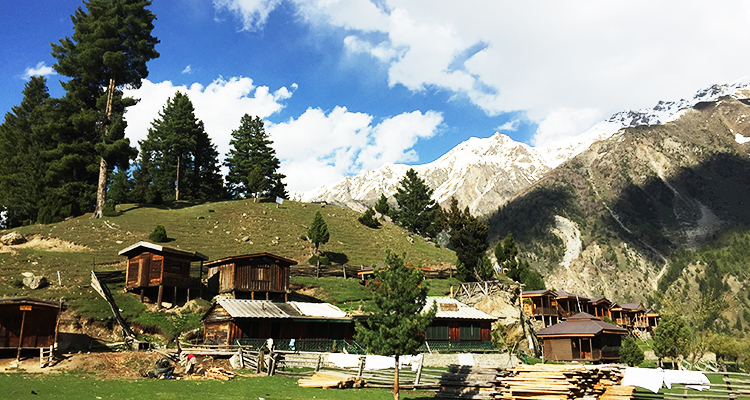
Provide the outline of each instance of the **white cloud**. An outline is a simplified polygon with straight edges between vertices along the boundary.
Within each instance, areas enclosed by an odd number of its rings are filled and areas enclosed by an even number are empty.
[[[218,10],[225,9],[231,12],[238,14],[242,21],[243,26],[243,30],[251,31],[262,28],[271,12],[281,3],[281,0],[213,0],[214,7]]]
[[[33,76],[39,76],[58,75],[51,66],[46,66],[46,63],[42,61],[38,63],[35,67],[31,68],[26,68],[24,75],[24,79],[28,80]]]
[[[402,85],[414,91],[433,88],[463,95],[489,115],[522,110],[529,120],[541,124],[537,141],[554,136],[566,135],[588,124],[592,115],[607,116],[617,111],[652,106],[659,100],[676,100],[710,84],[731,82],[747,73],[746,66],[750,61],[750,37],[744,30],[750,15],[750,3],[739,0],[715,1],[709,8],[704,2],[676,0],[655,2],[647,0],[603,2],[594,0],[541,2],[535,1],[512,2],[435,0],[427,2],[404,0],[293,0],[303,21],[346,31],[345,48],[350,52],[368,54],[388,67],[390,85]],[[265,15],[278,3],[233,1],[234,8],[224,7],[240,14]]]
[[[182,74],[191,74],[193,72],[191,66],[192,65],[188,65],[182,70]]]
[[[573,136],[583,132],[599,121],[604,117],[598,109],[573,109],[561,108],[563,109],[552,110],[539,124],[536,134],[532,139],[532,145],[539,147],[545,147],[553,143],[558,142],[561,137]]]
[[[503,132],[512,132],[517,131],[518,127],[521,121],[517,119],[515,120],[508,121],[501,125],[496,128],[496,131]]]
[[[328,113],[316,108],[310,108],[296,118],[275,125],[267,121],[265,125],[281,163],[281,172],[287,175],[285,182],[289,191],[305,191],[326,183],[334,182],[348,175],[389,163],[416,161],[416,155],[412,148],[418,140],[434,137],[442,121],[442,114],[432,111],[403,113],[374,124],[372,116],[364,113],[350,112],[344,107],[337,107]],[[156,118],[168,99],[178,91],[187,94],[194,106],[196,117],[202,120],[222,159],[228,150],[232,131],[238,128],[241,117],[247,113],[265,120],[283,108],[282,101],[291,98],[298,84],[292,84],[290,89],[283,87],[272,93],[266,86],[255,86],[250,78],[232,78],[228,80],[219,78],[205,87],[197,82],[189,86],[176,86],[168,81],[157,83],[144,80],[141,88],[135,91],[126,91],[126,95],[141,99],[138,104],[128,109],[126,135],[133,145],[146,138],[151,122]]]
[[[270,126],[266,129],[271,135],[277,154],[282,161],[281,172],[287,175],[286,182],[290,191],[306,191],[327,183],[338,181],[348,175],[377,167],[385,163],[416,161],[416,155],[411,148],[419,139],[433,137],[442,121],[442,115],[432,111],[422,113],[418,111],[400,114],[373,125],[373,117],[363,113],[350,112],[344,107],[337,107],[328,114],[319,109],[310,108],[296,119]]]
[[[281,101],[290,98],[293,92],[283,87],[272,93],[267,86],[255,86],[250,78],[244,77],[227,79],[218,78],[206,87],[196,82],[190,86],[175,86],[169,81],[154,83],[144,79],[140,89],[133,91],[126,91],[126,95],[141,99],[138,104],[129,108],[125,116],[128,123],[126,134],[133,145],[146,138],[151,123],[166,104],[167,99],[173,97],[177,91],[187,94],[194,106],[196,117],[204,122],[205,128],[215,145],[222,159],[228,150],[232,131],[238,128],[242,115],[249,114],[264,119],[284,108]],[[297,88],[295,83],[291,89]]]

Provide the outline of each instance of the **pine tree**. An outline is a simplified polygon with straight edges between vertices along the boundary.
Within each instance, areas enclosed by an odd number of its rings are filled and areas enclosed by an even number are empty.
[[[310,226],[307,233],[308,238],[314,245],[314,255],[318,256],[319,246],[328,242],[330,237],[327,226],[320,212],[317,211]],[[319,257],[318,258],[316,275],[319,277],[320,266]]]
[[[395,213],[395,220],[402,226],[411,232],[426,237],[434,237],[436,233],[434,226],[435,218],[438,207],[432,198],[433,192],[417,174],[415,170],[412,168],[406,172],[406,176],[400,181],[397,192],[394,196],[398,204],[398,209]]]
[[[654,344],[653,348],[655,356],[660,360],[665,357],[669,357],[674,359],[679,356],[686,357],[690,354],[690,349],[692,334],[685,319],[682,316],[671,314],[662,315],[660,322],[654,331]]]
[[[382,215],[388,215],[391,209],[390,205],[388,204],[387,199],[383,193],[380,197],[374,206],[374,210]]]
[[[518,262],[516,258],[518,251],[513,237],[511,233],[509,233],[502,242],[498,242],[495,247],[494,251],[498,264],[502,270],[507,270],[506,275],[510,278],[517,281],[520,279],[520,272],[518,269]]]
[[[287,198],[287,193],[282,180],[285,176],[279,173],[280,162],[275,154],[275,150],[271,147],[273,143],[265,131],[263,121],[258,117],[253,118],[246,113],[242,118],[238,129],[232,132],[233,138],[230,142],[231,150],[226,154],[225,165],[229,169],[226,177],[227,185],[231,195],[236,198],[242,196],[246,197],[261,192],[264,196]],[[260,168],[260,174],[264,179],[259,178],[254,168]]]
[[[178,92],[170,99],[153,122],[146,139],[140,142],[141,148],[135,191],[137,196],[147,201],[157,198],[179,200],[202,200],[223,198],[223,183],[218,170],[218,152],[205,131],[203,123],[195,117],[193,104],[186,95]]]
[[[28,221],[32,222],[37,220],[40,202],[43,198],[46,184],[45,177],[47,170],[47,164],[44,159],[45,151],[54,146],[48,124],[49,110],[54,101],[50,99],[46,85],[46,80],[42,77],[32,77],[23,90],[24,97],[20,105],[12,108],[11,112],[7,113],[0,129],[0,204],[5,212],[5,224],[9,227],[19,226]]]
[[[450,237],[450,242],[455,250],[458,259],[457,268],[457,279],[462,280],[487,280],[494,277],[494,272],[491,268],[487,269],[484,262],[485,252],[488,246],[487,242],[488,224],[471,215],[468,206],[463,212],[459,209],[457,200],[452,198],[448,211],[441,212]]]
[[[135,157],[136,151],[131,147],[128,139],[124,137],[125,123],[123,116],[126,108],[137,103],[135,99],[122,97],[122,87],[139,88],[142,79],[148,77],[147,62],[159,56],[155,49],[158,40],[152,36],[154,14],[145,8],[151,4],[151,0],[85,0],[86,12],[80,6],[71,18],[75,27],[72,37],[67,37],[52,45],[52,54],[57,60],[54,69],[62,75],[72,78],[62,84],[67,93],[65,99],[73,113],[74,130],[82,141],[72,140],[77,146],[63,150],[62,156],[73,157],[91,151],[81,144],[90,144],[99,158],[99,170],[95,211],[92,217],[100,219],[105,201],[108,168],[112,163],[127,170],[129,160]]]
[[[424,333],[436,314],[436,305],[432,306],[428,312],[421,313],[425,306],[428,288],[424,283],[422,270],[404,267],[404,257],[399,257],[386,250],[385,267],[375,271],[371,287],[373,291],[374,312],[367,319],[358,319],[355,326],[356,332],[355,339],[366,347],[369,353],[384,355],[395,355],[394,390],[394,400],[399,398],[399,379],[398,360],[401,355],[414,354],[424,342]]]

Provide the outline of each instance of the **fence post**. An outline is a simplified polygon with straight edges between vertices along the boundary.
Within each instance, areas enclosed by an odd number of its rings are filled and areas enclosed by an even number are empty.
[[[423,353],[420,357],[418,366],[414,383],[414,385],[419,385],[421,377],[424,360],[424,356]]]
[[[243,369],[245,369],[244,357],[243,352],[242,346],[238,346],[238,354],[240,363],[240,367]]]
[[[356,376],[361,377],[362,377],[365,364],[365,361],[366,357],[364,356],[360,356],[359,359],[358,375]]]
[[[317,364],[315,370],[316,372],[320,370],[321,369],[322,359],[322,354],[320,354],[318,355]]]
[[[262,369],[264,361],[264,351],[261,349],[258,354],[258,360],[256,369],[256,373],[258,373],[262,372]]]

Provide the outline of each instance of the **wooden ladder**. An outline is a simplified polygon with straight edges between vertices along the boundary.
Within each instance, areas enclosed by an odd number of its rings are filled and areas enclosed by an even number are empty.
[[[51,365],[54,359],[54,346],[49,346],[49,348],[44,347],[40,348],[40,368],[43,368],[49,365]]]

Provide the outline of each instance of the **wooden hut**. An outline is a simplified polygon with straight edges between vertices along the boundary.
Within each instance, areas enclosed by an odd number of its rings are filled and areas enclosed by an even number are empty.
[[[610,309],[613,303],[609,300],[605,298],[601,297],[602,298],[594,298],[590,299],[585,308],[587,308],[586,312],[595,316],[602,319],[606,317],[611,319],[612,317]]]
[[[619,326],[627,328],[633,328],[644,329],[648,328],[648,323],[646,315],[646,308],[640,303],[626,303],[624,304],[614,304],[611,309],[612,318]]]
[[[208,280],[209,292],[221,294],[227,294],[236,299],[255,299],[257,294],[263,296],[268,300],[271,294],[283,295],[284,301],[288,300],[287,296],[289,289],[290,265],[297,265],[296,261],[267,253],[259,253],[229,257],[209,262],[204,265],[208,268]]]
[[[537,320],[542,321],[545,327],[553,325],[559,322],[560,317],[556,305],[556,296],[554,292],[550,290],[536,290],[532,291],[522,291],[523,307],[524,311],[529,315],[533,317]]]
[[[354,333],[354,322],[342,311],[329,303],[315,303],[291,302],[281,303],[263,300],[219,299],[209,309],[202,318],[204,329],[204,343],[231,345],[237,339],[254,339],[295,340],[318,339],[351,340]]]
[[[543,341],[544,359],[554,361],[567,361],[610,362],[619,360],[619,352],[622,338],[629,333],[626,329],[604,322],[599,318],[586,313],[579,313],[570,317],[565,321],[539,331],[536,336]]]
[[[435,318],[426,331],[425,338],[432,347],[440,346],[440,342],[491,342],[491,325],[497,318],[460,302],[450,297],[428,297],[423,312],[429,310],[433,304],[437,304],[437,312]]]
[[[164,289],[172,289],[172,304],[177,303],[178,289],[186,289],[186,299],[190,300],[190,289],[191,285],[190,274],[191,262],[201,262],[200,275],[197,286],[200,292],[200,278],[202,278],[202,263],[209,258],[201,253],[187,251],[142,241],[121,250],[118,254],[129,258],[126,273],[126,289],[140,293],[140,299],[143,303],[146,294],[152,295],[155,290],[157,298],[156,302],[161,309]]]
[[[561,290],[555,291],[555,299],[559,315],[563,318],[567,318],[583,311],[590,299],[586,297],[571,293]]]
[[[18,355],[22,349],[32,349],[47,348],[55,345],[57,341],[58,327],[61,312],[67,308],[67,304],[61,302],[37,299],[26,297],[0,299],[0,349],[18,349]]]

